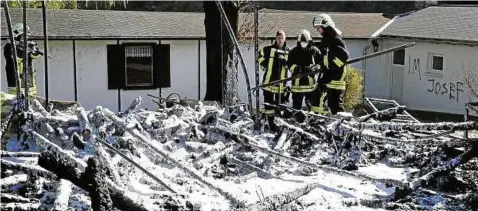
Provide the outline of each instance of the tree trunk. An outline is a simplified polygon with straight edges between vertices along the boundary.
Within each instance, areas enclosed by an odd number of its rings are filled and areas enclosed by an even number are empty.
[[[223,95],[225,76],[223,73],[227,64],[228,55],[233,56],[233,48],[234,46],[232,41],[229,37],[228,32],[221,18],[220,12],[215,1],[204,1],[203,5],[205,13],[206,48],[207,72],[207,77],[206,94],[203,100],[210,101],[217,101],[221,103],[223,102]],[[237,33],[237,27],[238,9],[233,2],[226,1],[221,2],[231,25],[235,33]],[[223,48],[221,50],[221,40],[223,44]],[[221,52],[219,56],[217,52]],[[221,31],[222,33],[222,40],[221,37]]]

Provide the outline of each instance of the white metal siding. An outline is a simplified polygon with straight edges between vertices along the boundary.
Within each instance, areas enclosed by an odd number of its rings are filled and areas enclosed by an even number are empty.
[[[404,102],[409,109],[425,110],[450,113],[463,114],[464,108],[464,104],[469,101],[471,97],[464,84],[462,78],[462,66],[466,69],[475,67],[475,73],[478,69],[478,49],[475,47],[470,47],[459,45],[438,44],[428,43],[422,43],[418,42],[414,47],[410,48],[406,55],[404,81],[404,87],[403,94]],[[426,73],[427,69],[428,52],[444,54],[444,70],[442,77],[433,76]],[[413,66],[413,61],[419,59],[419,70]],[[432,81],[436,85],[432,88]]]
[[[391,59],[390,54],[387,54],[382,56],[370,58],[364,61],[365,63],[365,79],[364,77],[365,83],[365,96],[368,97],[380,98],[389,99],[390,95],[390,67],[385,67],[386,61]],[[388,49],[382,41],[378,41],[379,44],[378,51],[382,51]],[[374,53],[372,45],[368,50],[367,55]]]
[[[88,110],[94,109],[94,108],[99,105],[117,112],[118,106],[118,90],[108,90],[107,63],[107,48],[106,44],[116,44],[116,41],[76,41],[77,82],[78,90],[78,101]]]
[[[171,88],[162,88],[161,91],[163,98],[172,93],[177,93],[183,98],[193,99],[197,99],[199,85],[198,82],[199,73],[198,72],[198,52],[197,48],[198,46],[197,41],[193,40],[183,40],[179,41],[162,41],[163,44],[170,44],[171,84]]]

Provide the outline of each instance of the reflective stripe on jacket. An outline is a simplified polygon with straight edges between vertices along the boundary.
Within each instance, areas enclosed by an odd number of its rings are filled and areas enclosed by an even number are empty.
[[[320,80],[321,84],[326,84],[327,87],[331,89],[345,90],[346,84],[345,80],[347,72],[347,69],[345,63],[349,58],[349,54],[345,47],[339,46],[332,46],[327,49],[327,53],[323,56],[323,68],[325,69],[323,77]]]
[[[273,81],[286,78],[287,76],[287,65],[281,65],[278,58],[277,59],[278,54],[283,54],[286,60],[288,60],[288,53],[289,49],[285,43],[283,49],[278,49],[276,44],[268,46],[262,48],[259,54],[258,62],[265,72],[262,83],[266,84]],[[285,89],[284,88],[284,83],[282,83],[277,85],[265,87],[261,89],[269,91],[273,93],[284,93]]]
[[[299,42],[296,47],[290,51],[289,56],[288,65],[293,76],[297,75],[306,71],[311,71],[304,68],[315,64],[320,61],[320,52],[317,47],[313,46],[309,46],[305,49],[300,46]],[[296,93],[301,92],[301,93],[306,92],[310,92],[314,91],[316,87],[316,83],[314,75],[298,78],[292,81],[291,91]]]

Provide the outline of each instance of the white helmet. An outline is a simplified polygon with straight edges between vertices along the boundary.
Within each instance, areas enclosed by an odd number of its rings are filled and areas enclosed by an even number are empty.
[[[24,33],[23,29],[24,30],[23,26],[24,26],[22,22],[18,22],[20,23],[16,23],[12,28],[12,32],[13,30],[14,36],[15,38],[23,34]],[[29,28],[27,25],[27,33],[29,33]]]
[[[303,29],[302,31],[301,29],[301,33],[298,37],[298,41],[301,42],[299,41],[303,41],[307,42],[312,40],[310,33],[308,30]]]
[[[330,26],[332,28],[337,32],[337,34],[341,35],[343,33],[335,27],[335,24],[331,17],[328,14],[322,13],[315,17],[314,16],[313,23],[313,27],[321,26],[325,28]]]

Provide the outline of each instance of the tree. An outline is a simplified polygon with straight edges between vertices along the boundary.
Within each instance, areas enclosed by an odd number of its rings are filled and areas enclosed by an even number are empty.
[[[118,1],[114,0],[104,1],[88,1],[66,0],[46,0],[47,9],[98,9],[103,10],[108,9],[122,9],[126,8],[127,0],[122,0]],[[35,0],[27,0],[27,8],[41,8],[42,6],[41,1]],[[23,0],[8,0],[8,6],[11,8],[22,8],[22,4]]]
[[[225,78],[224,71],[228,62],[227,58],[234,58],[234,46],[233,42],[229,37],[228,32],[221,18],[221,14],[217,6],[215,1],[204,1],[203,3],[205,14],[206,47],[207,77],[206,94],[204,98],[205,101],[217,101],[223,104],[223,94]],[[225,1],[220,3],[222,4],[228,19],[234,32],[235,37],[237,33],[237,25],[239,8],[239,4],[237,2]]]

